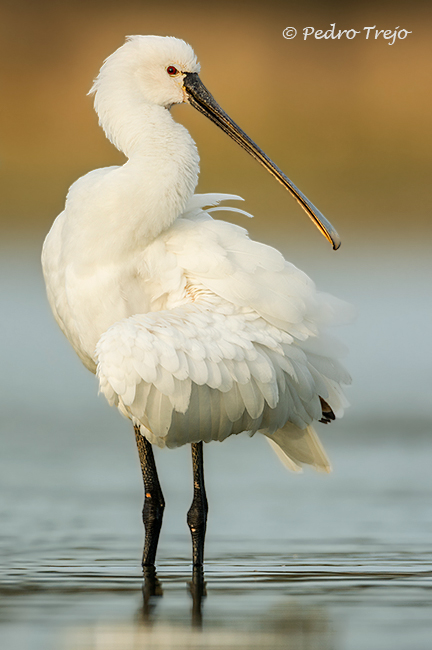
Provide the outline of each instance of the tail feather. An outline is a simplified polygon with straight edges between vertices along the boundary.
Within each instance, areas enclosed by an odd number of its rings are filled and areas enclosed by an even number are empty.
[[[304,429],[300,429],[291,423],[287,423],[283,428],[272,434],[264,434],[273,449],[285,466],[293,471],[302,472],[301,464],[307,464],[312,466],[319,471],[331,472],[331,466],[330,461],[313,427],[309,426]]]

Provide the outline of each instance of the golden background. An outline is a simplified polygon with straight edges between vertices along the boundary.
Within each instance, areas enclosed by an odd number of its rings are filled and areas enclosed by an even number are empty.
[[[105,138],[92,107],[92,98],[86,95],[104,59],[124,42],[125,34],[175,35],[191,43],[202,65],[201,78],[223,108],[251,136],[333,223],[346,243],[351,240],[389,244],[401,238],[412,246],[430,236],[431,100],[430,14],[426,3],[352,5],[273,2],[260,3],[122,2],[28,2],[22,0],[1,3],[0,50],[2,77],[0,214],[3,237],[36,233],[41,238],[63,206],[68,186],[78,177],[94,168],[123,162],[123,158]],[[219,191],[240,194],[248,201],[243,207],[257,215],[251,232],[261,237],[266,230],[278,238],[285,232],[298,233],[299,239],[318,237],[298,206],[270,176],[213,125],[187,106],[173,108],[174,116],[188,127],[199,147],[202,171],[198,191]],[[375,25],[381,29],[405,28],[413,33],[391,45],[381,38],[366,40],[364,31],[353,40],[303,40],[302,28],[328,29],[333,21],[338,29],[358,29]],[[299,33],[293,41],[282,38],[282,31],[287,25],[296,27]]]

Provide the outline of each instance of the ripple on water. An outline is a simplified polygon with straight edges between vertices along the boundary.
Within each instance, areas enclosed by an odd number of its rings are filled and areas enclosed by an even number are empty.
[[[3,567],[0,591],[0,628],[4,633],[3,638],[17,644],[25,629],[32,630],[31,648],[42,642],[46,650],[118,650],[164,648],[309,648],[403,648],[410,641],[410,648],[422,648],[432,632],[432,588],[431,553],[426,550],[387,551],[375,549],[346,553],[322,552],[281,555],[244,554],[229,557],[225,554],[209,560],[206,565],[206,594],[200,607],[191,596],[191,571],[188,563],[177,558],[160,563],[156,594],[144,599],[141,570],[131,558],[98,562],[93,558],[86,561],[26,562]]]

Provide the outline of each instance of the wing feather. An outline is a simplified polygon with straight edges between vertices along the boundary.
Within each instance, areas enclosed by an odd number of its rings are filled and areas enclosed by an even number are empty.
[[[112,403],[118,403],[127,414],[143,423],[157,439],[157,444],[175,446],[197,440],[223,439],[228,435],[246,430],[253,432],[261,428],[270,435],[290,421],[301,430],[323,415],[319,397],[324,395],[334,410],[340,412],[345,403],[339,383],[333,377],[340,377],[339,365],[323,357],[305,352],[295,340],[292,344],[285,343],[270,324],[262,319],[225,311],[219,306],[215,312],[209,304],[191,304],[168,311],[133,316],[112,326],[100,339],[97,349],[100,389]],[[320,361],[318,369],[314,363],[316,357]]]

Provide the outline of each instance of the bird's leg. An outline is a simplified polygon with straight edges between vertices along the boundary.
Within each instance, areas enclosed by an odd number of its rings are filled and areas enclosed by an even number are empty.
[[[163,514],[165,503],[158,477],[151,443],[140,433],[139,427],[134,426],[136,442],[137,444],[143,478],[145,497],[143,511],[143,521],[145,529],[145,540],[142,563],[143,567],[153,566],[155,561],[156,552],[162,523]]]
[[[191,532],[193,549],[193,567],[202,566],[204,555],[204,543],[208,510],[208,506],[204,482],[203,455],[203,445],[202,441],[198,443],[192,443],[192,454],[194,481],[194,494],[192,504],[187,514],[187,522]]]

